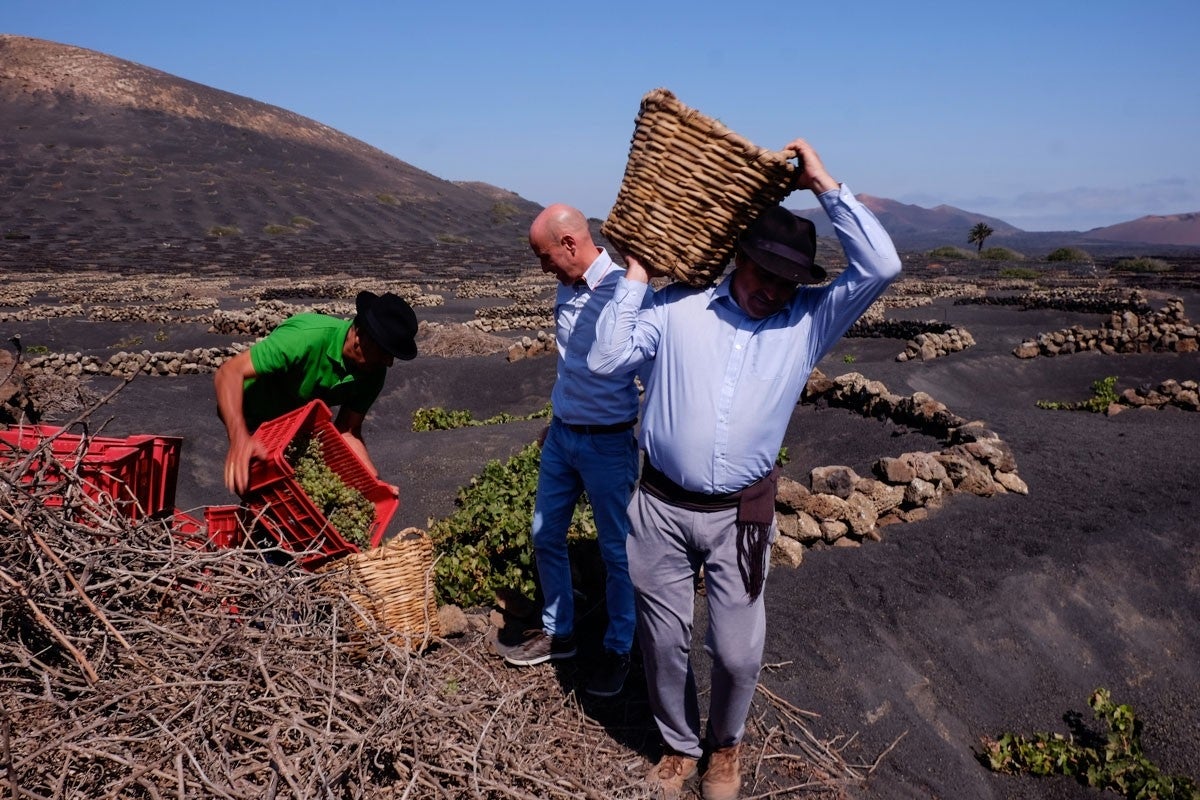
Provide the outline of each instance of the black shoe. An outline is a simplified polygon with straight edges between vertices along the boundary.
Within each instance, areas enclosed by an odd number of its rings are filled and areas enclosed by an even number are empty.
[[[606,650],[597,671],[592,675],[586,688],[588,694],[599,697],[612,697],[621,693],[630,668],[630,657],[628,653],[621,654]]]
[[[562,637],[549,635],[542,630],[531,631],[527,639],[503,654],[504,661],[515,666],[530,666],[546,662],[552,659],[563,659],[575,657],[576,651],[575,639],[573,635]]]

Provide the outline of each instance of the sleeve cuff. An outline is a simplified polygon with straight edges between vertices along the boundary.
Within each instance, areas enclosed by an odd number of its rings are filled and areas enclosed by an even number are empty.
[[[835,189],[831,189],[818,195],[818,199],[826,212],[831,218],[843,212],[851,212],[859,207],[860,203],[849,188],[843,183]]]

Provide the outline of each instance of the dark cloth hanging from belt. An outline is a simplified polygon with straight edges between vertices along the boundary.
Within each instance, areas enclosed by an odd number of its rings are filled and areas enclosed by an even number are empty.
[[[736,507],[737,551],[739,572],[752,602],[761,594],[765,579],[769,537],[775,514],[775,502],[779,469],[778,464],[766,475],[739,491],[721,494],[709,494],[688,490],[676,484],[644,458],[640,486],[647,493],[668,504],[694,511],[708,512]]]

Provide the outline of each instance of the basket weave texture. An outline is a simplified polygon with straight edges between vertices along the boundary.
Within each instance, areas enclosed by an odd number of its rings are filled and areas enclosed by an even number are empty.
[[[348,570],[352,588],[348,593],[348,598],[368,616],[355,616],[356,625],[364,631],[381,628],[401,634],[410,650],[423,650],[433,638],[441,635],[433,585],[433,544],[428,534],[417,528],[406,528],[381,546],[344,557],[316,570],[323,574]]]
[[[773,151],[758,147],[720,123],[681,103],[670,90],[659,88],[644,95],[636,122],[626,169],[616,201],[600,231],[620,251],[636,256],[651,274],[666,275],[693,286],[709,285],[720,276],[734,251],[738,235],[767,207],[777,203],[790,193],[796,168],[789,151]]]

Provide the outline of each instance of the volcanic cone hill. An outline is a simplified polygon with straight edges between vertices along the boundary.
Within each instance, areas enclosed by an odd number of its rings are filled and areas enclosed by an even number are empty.
[[[0,204],[0,234],[10,254],[17,241],[44,245],[86,240],[93,253],[129,247],[133,243],[206,242],[235,239],[247,246],[283,245],[283,249],[339,245],[368,248],[398,244],[523,246],[527,227],[540,206],[495,186],[446,181],[329,127],[289,111],[90,50],[18,36],[0,35]]]

